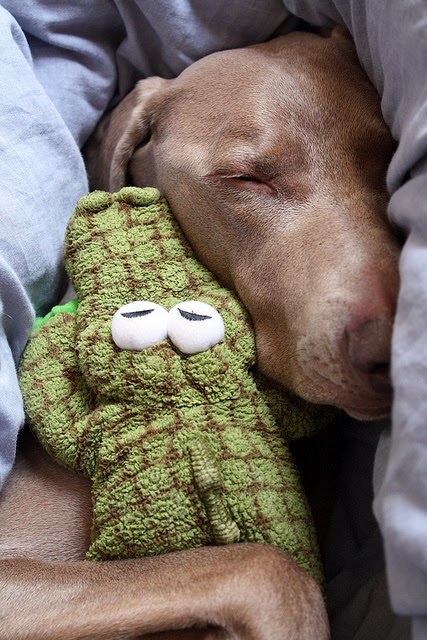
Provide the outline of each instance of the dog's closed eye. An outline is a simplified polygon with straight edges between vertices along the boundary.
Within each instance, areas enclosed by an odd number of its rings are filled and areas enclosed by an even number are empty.
[[[272,196],[276,194],[276,189],[271,178],[263,173],[256,171],[236,171],[224,169],[220,169],[205,176],[205,179],[219,188],[231,189],[237,192],[253,192]]]
[[[267,195],[273,195],[276,191],[269,181],[255,175],[247,174],[236,174],[238,175],[223,176],[224,179],[232,186],[238,189],[263,193]]]

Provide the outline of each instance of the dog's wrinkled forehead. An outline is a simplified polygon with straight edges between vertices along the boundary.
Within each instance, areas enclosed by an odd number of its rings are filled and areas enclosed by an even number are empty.
[[[323,149],[338,136],[348,136],[350,146],[358,135],[358,125],[372,128],[374,137],[388,135],[382,118],[377,94],[360,68],[351,41],[344,35],[322,39],[312,34],[299,34],[296,47],[292,35],[274,39],[267,43],[239,50],[215,53],[193,64],[174,81],[166,101],[163,95],[158,106],[158,131],[169,136],[179,135],[183,142],[205,146],[205,140],[215,133],[210,143],[212,148],[227,152],[226,144],[234,150],[233,145],[246,145],[262,154],[264,147],[268,147],[269,136],[277,146],[277,137],[282,135],[284,144],[298,148],[309,139],[322,139]],[[306,36],[307,48],[301,48],[300,36]],[[189,111],[198,113],[198,119],[186,117]],[[169,125],[168,113],[173,115],[173,131]],[[349,121],[355,122],[352,128],[347,127]],[[329,70],[332,66],[335,72],[332,77]]]
[[[326,39],[316,38],[338,70],[335,76],[325,78],[324,62],[318,69],[308,55],[290,63],[287,58],[287,36],[281,45],[274,41],[278,54],[272,58],[262,54],[264,44],[246,50],[215,54],[195,64],[177,79],[175,87],[177,102],[159,111],[158,130],[166,143],[159,148],[170,168],[194,176],[209,176],[214,174],[267,176],[295,182],[294,178],[310,174],[317,177],[314,186],[325,189],[337,171],[352,172],[359,167],[376,182],[383,184],[382,175],[394,149],[394,143],[383,120],[377,94],[351,54],[349,59],[342,60],[342,52]],[[186,116],[189,109],[198,113],[197,119]],[[240,89],[245,82],[245,91]],[[167,117],[170,108],[171,117]]]

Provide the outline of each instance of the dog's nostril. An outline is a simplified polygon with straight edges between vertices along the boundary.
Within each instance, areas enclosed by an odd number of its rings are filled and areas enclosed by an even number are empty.
[[[371,370],[367,372],[370,385],[373,389],[375,391],[382,393],[386,392],[387,393],[391,391],[390,364],[388,363],[379,363],[372,366]]]
[[[363,322],[353,329],[348,332],[348,352],[350,363],[354,370],[359,374],[363,375],[365,379],[373,390],[381,393],[390,392],[391,388],[390,375],[390,351],[392,327],[392,320],[388,317],[381,317]]]
[[[380,363],[374,364],[368,372],[370,376],[371,375],[377,377],[389,377],[390,373],[390,365],[387,361],[386,363]]]

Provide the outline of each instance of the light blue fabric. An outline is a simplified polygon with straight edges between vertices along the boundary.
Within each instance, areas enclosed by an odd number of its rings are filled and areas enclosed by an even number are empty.
[[[243,6],[240,2],[193,0],[82,0],[55,2],[48,0],[0,0],[0,4],[14,16],[26,35],[33,59],[35,74],[81,147],[114,94],[116,101],[128,93],[138,79],[152,75],[173,78],[194,61],[216,50],[232,48],[266,40],[283,22],[289,14],[280,0],[247,0]]]
[[[10,15],[0,6],[0,244],[0,487],[9,471],[14,459],[17,434],[23,420],[23,408],[16,373],[16,366],[32,325],[35,307],[39,312],[48,308],[52,297],[59,294],[62,279],[62,241],[67,218],[78,197],[87,191],[86,177],[79,151],[69,131],[35,76],[29,47],[22,31]]]
[[[381,95],[384,116],[399,144],[388,174],[391,219],[408,229],[408,238],[401,260],[401,289],[393,343],[393,379],[395,390],[390,456],[383,482],[374,503],[385,541],[389,586],[395,610],[413,617],[413,638],[426,638],[427,594],[427,145],[427,5],[425,0],[203,0],[62,0],[0,0],[0,114],[0,478],[4,479],[13,461],[16,435],[22,420],[22,407],[14,368],[32,322],[33,307],[40,311],[56,300],[61,280],[61,246],[65,223],[78,197],[88,189],[78,150],[110,101],[124,95],[138,78],[153,74],[172,77],[196,59],[212,51],[264,40],[283,25],[289,11],[317,25],[344,23],[353,35],[362,64]]]

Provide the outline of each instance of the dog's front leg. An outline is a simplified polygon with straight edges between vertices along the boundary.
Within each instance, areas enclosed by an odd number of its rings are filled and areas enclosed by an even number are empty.
[[[59,563],[17,558],[0,559],[0,615],[2,640],[98,640],[128,639],[163,632],[158,638],[173,638],[173,630],[187,630],[186,639],[191,637],[189,630],[196,628],[205,629],[197,636],[205,639],[214,637],[253,640],[320,640],[329,638],[325,611],[318,586],[281,552],[268,546],[239,544],[225,547],[205,548],[148,559],[98,563],[85,561]]]

